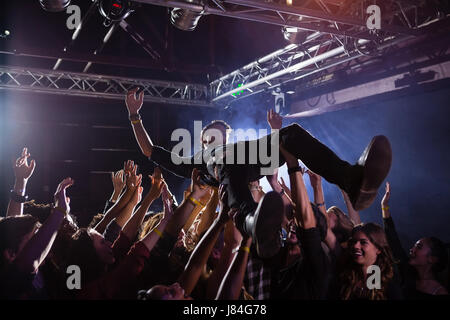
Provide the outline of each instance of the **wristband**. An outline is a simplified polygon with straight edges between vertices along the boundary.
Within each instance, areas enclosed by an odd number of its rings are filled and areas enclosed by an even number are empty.
[[[241,246],[239,247],[238,247],[232,250],[232,253],[235,253],[239,251],[243,251],[249,253],[250,253],[250,248],[246,246]]]
[[[296,166],[298,167],[288,168],[288,174],[291,175],[293,173],[297,172],[301,172],[303,175],[303,168],[300,166]]]
[[[23,203],[27,201],[28,199],[28,195],[23,196],[18,194],[18,193],[13,190],[11,190],[10,193],[10,199],[14,201],[15,202],[19,203]]]
[[[154,228],[153,231],[161,238],[163,238],[163,234],[160,232],[162,231],[160,231],[156,228]]]
[[[129,116],[129,120],[133,123],[136,123],[136,121],[140,121],[141,119],[141,118],[140,114],[134,114]]]
[[[387,205],[386,207],[382,207],[382,209],[383,211],[388,210],[389,210],[389,208]]]
[[[132,120],[131,122],[132,124],[136,124],[141,122],[141,120]]]
[[[191,196],[187,199],[196,206],[200,206],[204,207],[204,205],[202,203]]]
[[[325,202],[321,203],[316,203],[314,204],[318,207],[323,206],[325,206]]]
[[[56,211],[58,211],[62,213],[66,216],[66,215],[69,213],[60,207],[53,207],[52,209]]]

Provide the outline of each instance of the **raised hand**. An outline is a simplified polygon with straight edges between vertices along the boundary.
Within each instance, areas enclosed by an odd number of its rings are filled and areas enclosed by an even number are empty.
[[[116,201],[126,184],[125,178],[124,175],[124,171],[123,169],[116,172],[117,173],[111,172],[111,179],[113,184],[114,190],[113,195],[113,199]]]
[[[71,199],[66,196],[66,189],[74,184],[74,180],[69,177],[61,181],[57,188],[55,193],[54,196],[55,206],[60,208],[67,213],[70,212],[70,200]]]
[[[195,167],[192,172],[191,181],[191,186],[190,190],[192,193],[196,193],[199,197],[204,197],[207,193],[211,194],[211,190],[201,182],[200,175],[200,173]]]
[[[131,160],[126,160],[128,161],[124,162],[124,168],[123,168],[125,176],[127,176],[132,173],[132,170],[133,172],[135,166],[133,161]]]
[[[138,114],[138,113],[141,108],[143,104],[144,95],[144,91],[141,91],[139,95],[136,98],[136,92],[140,89],[136,87],[136,88],[133,89],[127,92],[125,102],[130,116],[131,115]]]
[[[141,180],[142,180],[142,176],[141,174],[137,175],[137,165],[134,165],[132,171],[129,173],[127,173],[126,180],[126,184],[127,188],[136,188],[137,185],[140,184]]]
[[[321,176],[309,170],[306,170],[306,172],[309,176],[310,181],[311,185],[313,188],[317,188],[321,186]]]
[[[134,192],[132,198],[131,196],[130,202],[133,206],[133,207],[137,206],[137,205],[142,199],[143,187],[141,187],[141,180],[139,180],[136,185],[136,188]]]
[[[267,113],[267,121],[272,130],[277,129],[279,129],[278,130],[282,128],[282,117],[272,109],[270,109]]]
[[[16,160],[14,165],[13,168],[15,176],[17,180],[28,180],[34,172],[35,166],[36,165],[35,160],[31,160],[29,164],[28,163],[28,158],[31,156],[26,147],[24,148],[23,148],[21,156]]]
[[[150,180],[151,178],[152,183],[151,188],[149,192],[149,196],[153,199],[158,199],[162,192],[162,189],[165,183],[163,178],[162,175],[160,167],[156,167],[154,171],[153,175],[149,175]],[[167,184],[166,187],[167,192],[169,192],[167,189]]]
[[[382,199],[381,204],[382,208],[388,208],[390,197],[390,186],[389,182],[386,182],[385,193]]]

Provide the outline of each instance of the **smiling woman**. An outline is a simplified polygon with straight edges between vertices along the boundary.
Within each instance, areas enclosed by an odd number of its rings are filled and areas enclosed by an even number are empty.
[[[348,246],[347,259],[344,265],[344,270],[341,274],[340,285],[340,297],[345,300],[356,299],[381,300],[392,299],[400,299],[401,297],[399,286],[394,278],[394,264],[391,251],[385,234],[383,230],[379,225],[372,223],[368,223],[359,225],[353,228],[351,238]],[[367,283],[368,268],[374,265],[378,266],[381,272],[380,277],[381,285],[381,289],[369,289]]]

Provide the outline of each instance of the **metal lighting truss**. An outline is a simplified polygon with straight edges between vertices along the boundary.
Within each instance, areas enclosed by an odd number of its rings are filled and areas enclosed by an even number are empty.
[[[145,101],[180,105],[203,106],[210,106],[207,100],[207,86],[196,84],[191,84],[167,81],[113,77],[108,76],[79,73],[45,70],[4,66],[0,66],[0,89],[8,89],[22,91],[49,93],[76,96],[93,97],[123,100],[125,95],[128,90],[137,86],[143,89],[145,93]]]
[[[410,36],[393,36],[378,43],[374,43],[368,40],[359,40],[349,41],[345,38],[318,33],[314,33],[308,37],[306,41],[301,44],[293,44],[257,60],[210,83],[210,93],[212,102],[222,104],[228,104],[232,102],[255,94],[274,89],[286,83],[304,78],[363,56],[372,54],[377,51],[408,39]]]

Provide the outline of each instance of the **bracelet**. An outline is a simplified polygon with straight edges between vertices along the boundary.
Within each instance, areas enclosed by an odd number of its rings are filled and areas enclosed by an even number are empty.
[[[69,213],[60,207],[53,207],[52,210],[53,208],[53,210],[63,213],[65,216]]]
[[[303,175],[303,168],[300,166],[296,166],[298,167],[288,168],[288,174],[290,175],[296,172],[301,172]]]
[[[314,204],[318,207],[323,206],[325,206],[325,202],[321,203],[316,203]]]
[[[387,205],[386,207],[382,207],[382,209],[383,211],[388,210],[389,210],[389,208]]]
[[[241,247],[237,247],[231,251],[233,252],[231,253],[235,253],[239,251],[243,251],[249,253],[250,253],[250,248],[246,246],[239,246]]]
[[[161,238],[163,238],[163,234],[160,232],[162,231],[160,231],[156,228],[154,228],[153,231]]]
[[[243,246],[239,247],[238,251],[243,251],[249,253],[250,253],[250,248],[246,246]]]
[[[130,122],[133,124],[141,123],[141,120],[134,120]]]
[[[28,199],[28,195],[23,196],[18,194],[18,193],[13,190],[10,190],[10,199],[14,201],[15,202],[19,203],[23,203],[27,201]]]
[[[204,207],[204,205],[199,201],[191,196],[187,199],[196,206],[200,206]]]
[[[279,193],[282,197],[285,193],[285,191],[282,187],[282,189]]]
[[[141,118],[140,114],[136,113],[138,114],[134,114],[129,116],[129,120],[133,123],[137,123],[135,122],[142,119]]]

